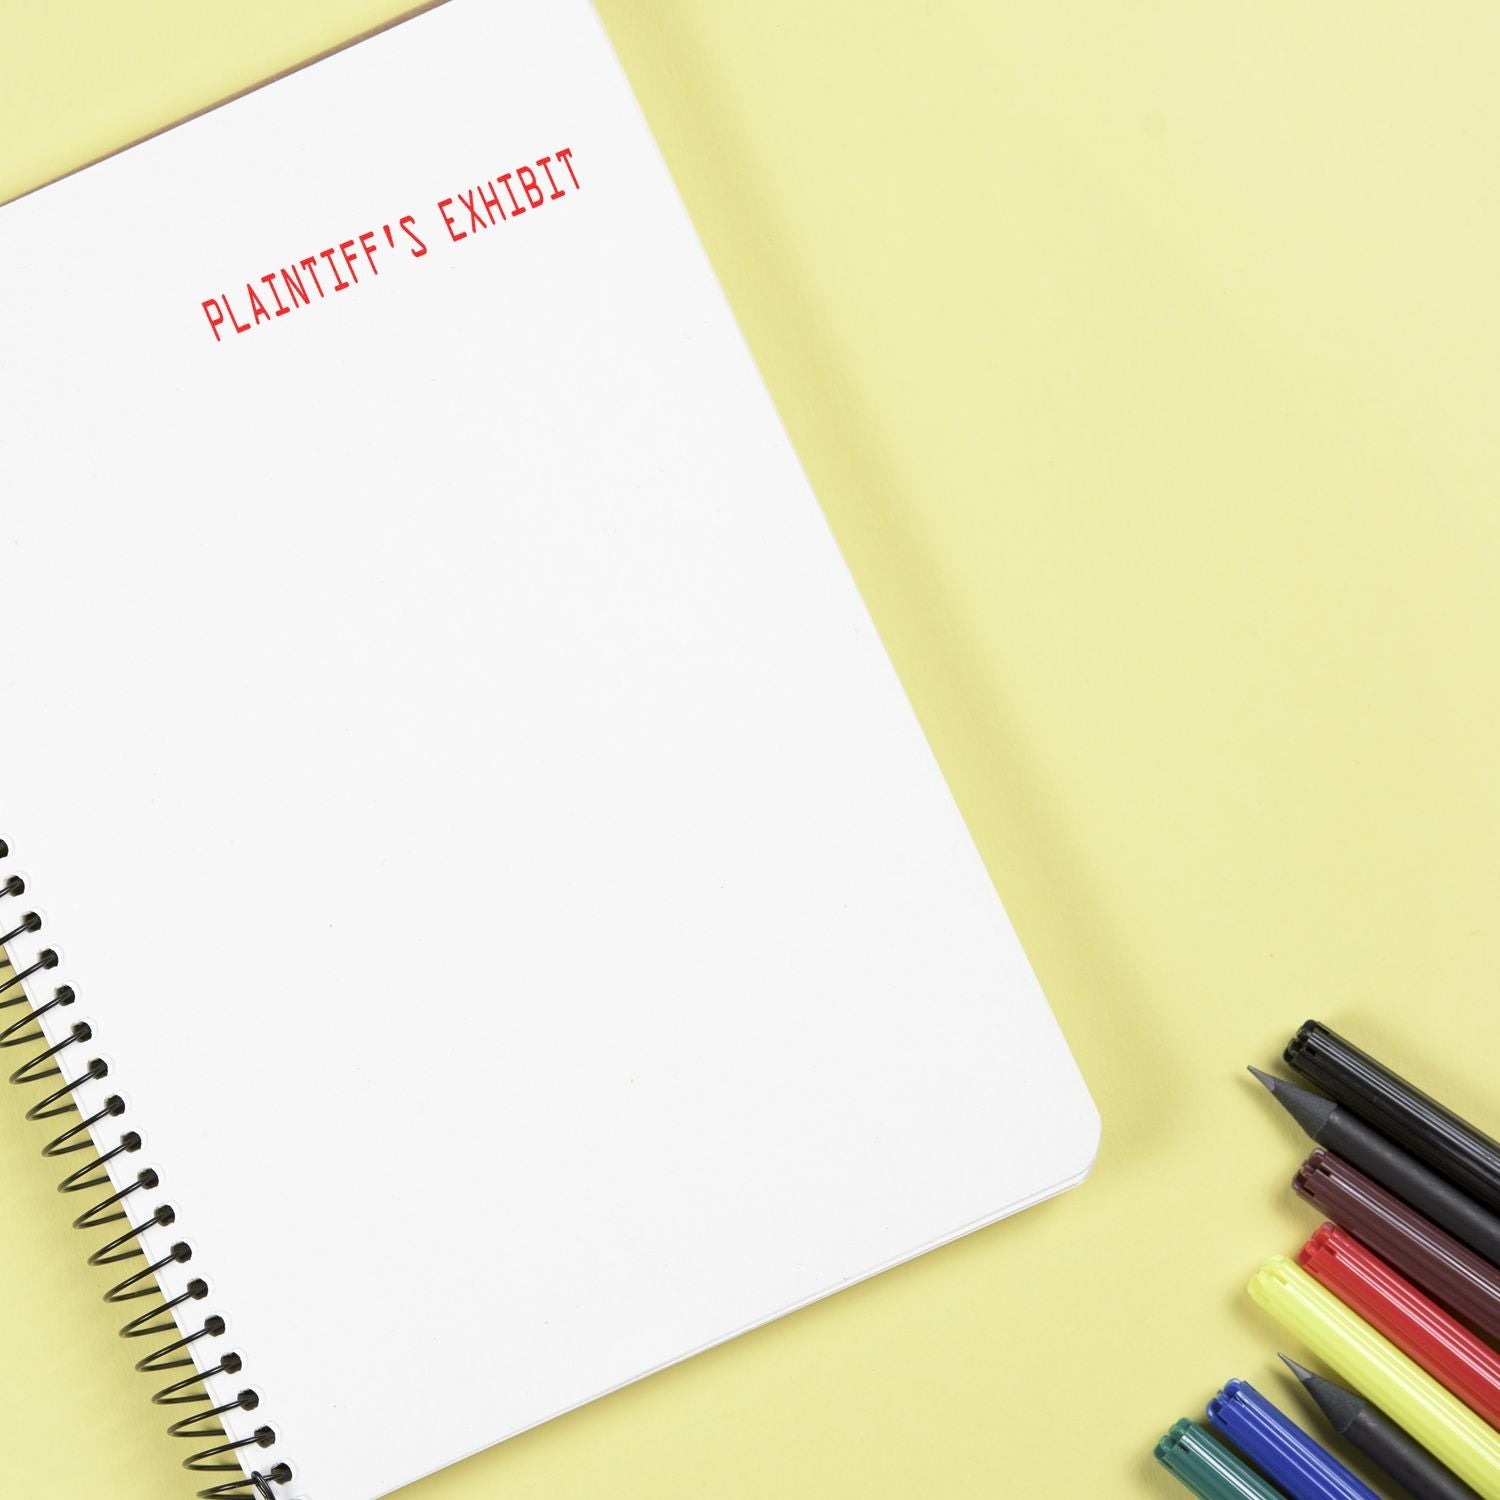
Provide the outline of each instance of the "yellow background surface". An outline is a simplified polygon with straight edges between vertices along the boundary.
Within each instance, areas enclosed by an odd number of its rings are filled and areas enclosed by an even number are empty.
[[[1294,1403],[1273,1365],[1278,1336],[1242,1291],[1259,1259],[1294,1249],[1316,1220],[1286,1189],[1305,1144],[1240,1070],[1269,1062],[1306,1014],[1343,1028],[1492,1131],[1500,1132],[1500,772],[1500,471],[1496,398],[1500,391],[1499,9],[1482,4],[1093,4],[799,0],[601,0],[604,17],[793,437],[1104,1114],[1104,1149],[1083,1189],[621,1393],[413,1488],[412,1500],[1169,1496],[1148,1455],[1155,1437],[1234,1374]],[[389,18],[391,1],[0,0],[0,199],[9,196]],[[150,1500],[192,1493],[100,1290],[15,1099],[0,1111],[0,1494]],[[336,1157],[359,1139],[356,1120],[309,1147]],[[168,932],[143,935],[140,963],[171,963]],[[267,1251],[296,1257],[297,1226],[285,1225]],[[110,276],[109,224],[96,224],[99,275]],[[421,1420],[417,1412],[369,1411],[370,1425]],[[11,732],[47,733],[12,702]],[[494,58],[495,89],[526,57]]]

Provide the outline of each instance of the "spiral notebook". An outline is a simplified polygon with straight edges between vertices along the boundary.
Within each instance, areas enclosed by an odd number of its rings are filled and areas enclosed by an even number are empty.
[[[100,1278],[181,1423],[203,1493],[291,1500],[371,1500],[579,1404],[1072,1185],[1092,1161],[1098,1121],[1078,1073],[800,469],[598,21],[583,0],[453,0],[0,210],[0,463],[10,736],[0,778],[0,923],[15,970],[0,990],[0,1025],[22,1095],[80,1208]]]

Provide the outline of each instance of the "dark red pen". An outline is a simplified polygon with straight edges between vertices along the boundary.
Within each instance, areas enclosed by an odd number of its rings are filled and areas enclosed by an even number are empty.
[[[1500,1338],[1500,1271],[1339,1157],[1319,1149],[1307,1159],[1292,1182],[1297,1193],[1318,1207],[1322,1213],[1408,1278],[1450,1312],[1493,1339]]]

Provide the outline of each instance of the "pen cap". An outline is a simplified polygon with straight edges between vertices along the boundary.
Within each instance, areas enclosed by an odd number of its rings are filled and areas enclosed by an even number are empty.
[[[1182,1418],[1159,1441],[1154,1450],[1154,1457],[1200,1500],[1283,1500],[1282,1496],[1196,1423]]]
[[[1303,1024],[1284,1051],[1285,1061],[1340,1102],[1488,1206],[1500,1211],[1500,1144],[1331,1029],[1312,1019]]]
[[[1334,1224],[1323,1224],[1299,1252],[1298,1262],[1323,1285],[1493,1426],[1500,1427],[1500,1355],[1456,1321],[1384,1261]]]
[[[1276,1485],[1296,1500],[1381,1500],[1375,1493],[1307,1433],[1246,1381],[1232,1380],[1207,1404],[1211,1425]]]
[[[1447,1309],[1492,1337],[1500,1337],[1500,1273],[1480,1256],[1404,1204],[1369,1177],[1335,1155],[1321,1149],[1310,1154],[1292,1182],[1297,1193],[1422,1288]]]
[[[1292,1261],[1279,1256],[1267,1261],[1249,1284],[1251,1297],[1385,1414],[1487,1500],[1500,1500],[1500,1435]]]

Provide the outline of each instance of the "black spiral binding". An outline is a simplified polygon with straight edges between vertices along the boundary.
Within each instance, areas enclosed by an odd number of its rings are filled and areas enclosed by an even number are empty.
[[[173,1225],[177,1216],[170,1204],[158,1204],[133,1228],[124,1205],[135,1193],[154,1194],[160,1183],[155,1170],[142,1170],[130,1186],[114,1192],[108,1163],[141,1148],[141,1136],[125,1129],[115,1147],[102,1152],[94,1142],[94,1128],[124,1115],[126,1107],[119,1095],[110,1095],[98,1111],[84,1119],[72,1092],[82,1084],[108,1076],[108,1064],[96,1057],[71,1079],[62,1061],[70,1049],[93,1040],[89,1024],[76,1023],[63,1040],[49,1047],[38,1018],[72,1005],[76,997],[70,985],[57,986],[51,1000],[37,1007],[25,992],[28,980],[57,966],[58,954],[44,947],[24,969],[0,974],[0,1011],[25,1004],[29,1011],[0,1031],[0,1049],[40,1044],[44,1047],[10,1075],[12,1084],[48,1086],[48,1094],[27,1108],[28,1120],[43,1121],[75,1114],[81,1117],[41,1148],[44,1157],[57,1158],[88,1150],[92,1157],[58,1184],[64,1194],[105,1188],[110,1194],[73,1220],[74,1228],[92,1232],[121,1222],[127,1227],[89,1255],[89,1265],[107,1266],[147,1257],[137,1238],[148,1228]],[[275,1429],[263,1425],[250,1437],[231,1442],[220,1419],[231,1410],[255,1411],[261,1399],[253,1389],[242,1390],[233,1401],[214,1407],[206,1383],[211,1377],[239,1375],[243,1362],[239,1354],[226,1351],[208,1371],[197,1373],[193,1350],[202,1341],[221,1338],[227,1329],[222,1316],[207,1316],[198,1331],[184,1335],[177,1311],[209,1297],[208,1283],[195,1278],[182,1293],[169,1299],[158,1284],[157,1274],[170,1264],[184,1264],[192,1258],[191,1246],[178,1242],[161,1259],[136,1269],[103,1294],[112,1305],[154,1296],[157,1302],[124,1324],[122,1338],[168,1336],[172,1340],[136,1362],[137,1371],[156,1374],[188,1369],[195,1371],[158,1391],[151,1400],[159,1406],[210,1406],[174,1421],[167,1430],[172,1437],[210,1444],[184,1460],[184,1467],[198,1475],[236,1475],[198,1491],[201,1500],[286,1500],[276,1489],[292,1481],[291,1467],[278,1461],[265,1471],[249,1469],[243,1460],[277,1442]],[[27,888],[21,876],[0,877],[0,928],[10,925],[3,917],[21,911],[16,904]],[[0,935],[0,948],[7,948],[17,937],[37,933],[43,924],[38,913],[26,911],[13,918],[15,925]],[[0,839],[0,861],[9,856],[9,846]]]

